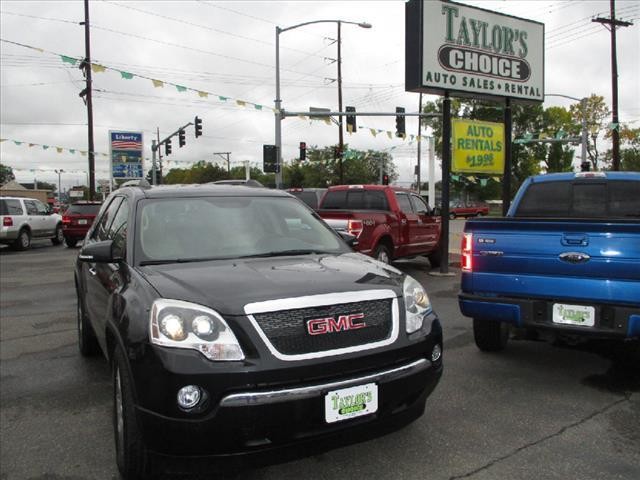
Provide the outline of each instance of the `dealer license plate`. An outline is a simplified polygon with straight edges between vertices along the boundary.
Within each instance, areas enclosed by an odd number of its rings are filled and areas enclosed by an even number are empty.
[[[595,308],[591,306],[560,304],[553,304],[553,316],[552,318],[554,323],[587,326],[594,326],[595,314]]]
[[[361,385],[328,392],[325,397],[325,419],[327,423],[332,423],[352,418],[370,414],[376,412],[378,408],[378,386],[374,383]]]
[[[85,225],[89,222],[85,219],[79,219],[78,222],[79,225]]]

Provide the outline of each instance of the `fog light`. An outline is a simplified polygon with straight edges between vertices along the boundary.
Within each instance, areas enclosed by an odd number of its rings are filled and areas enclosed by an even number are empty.
[[[201,398],[201,391],[199,387],[194,385],[187,385],[179,390],[177,397],[178,405],[183,409],[191,409],[195,407],[199,402]]]
[[[434,362],[438,361],[441,357],[442,353],[441,346],[440,348],[439,344],[436,344],[433,349],[432,351],[431,358],[432,362]]]

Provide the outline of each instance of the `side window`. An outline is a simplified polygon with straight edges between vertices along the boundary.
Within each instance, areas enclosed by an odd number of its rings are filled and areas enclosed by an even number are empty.
[[[407,213],[413,213],[413,211],[410,200],[408,195],[404,193],[400,193],[396,192],[396,198],[398,202],[400,208],[402,212]]]
[[[36,214],[43,216],[48,214],[48,209],[42,202],[38,201],[35,202],[36,208],[38,213]]]
[[[108,236],[109,228],[112,220],[121,202],[122,197],[115,197],[108,206],[102,214],[94,231],[92,235],[92,238],[99,241],[107,240]]]
[[[128,201],[123,199],[114,217],[108,232],[108,238],[113,240],[114,244],[114,251],[119,253],[120,255],[124,256],[126,251],[126,245],[127,225],[129,212]]]
[[[411,195],[410,199],[414,209],[417,213],[429,214],[430,213],[430,209],[423,199],[416,195]]]
[[[23,215],[23,209],[20,200],[8,199],[0,200],[0,215]]]
[[[25,200],[24,203],[27,211],[27,215],[38,215],[38,211],[35,202],[31,200]]]

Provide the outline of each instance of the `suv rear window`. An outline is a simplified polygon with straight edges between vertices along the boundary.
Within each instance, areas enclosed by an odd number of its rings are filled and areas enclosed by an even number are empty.
[[[323,209],[367,210],[388,210],[388,206],[385,193],[379,190],[336,190],[327,192],[323,200],[321,207]]]
[[[611,181],[603,182],[544,182],[530,185],[520,203],[518,209],[515,213],[515,217],[552,217],[575,218],[640,218],[640,196],[636,194],[640,187],[640,182],[634,181]]]
[[[21,204],[19,200],[7,199],[2,199],[0,202],[0,215],[23,215],[23,210]]]
[[[102,204],[72,204],[64,211],[65,215],[97,215],[98,212]]]

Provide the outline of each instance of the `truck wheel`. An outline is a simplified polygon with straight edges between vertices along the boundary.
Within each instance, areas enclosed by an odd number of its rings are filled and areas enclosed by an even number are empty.
[[[114,354],[112,374],[113,384],[113,424],[115,437],[116,457],[116,462],[123,480],[143,479],[147,477],[146,466],[147,455],[141,433],[138,426],[133,398],[133,391],[125,357],[121,349],[116,347]]]
[[[51,241],[53,245],[58,245],[62,243],[64,239],[62,224],[58,224],[56,227],[55,234],[53,238],[51,238]]]
[[[17,238],[12,245],[15,250],[23,251],[28,250],[31,246],[31,236],[30,231],[23,227],[20,231]]]
[[[388,247],[380,243],[376,248],[374,252],[373,257],[379,261],[386,264],[390,264],[392,258],[390,253]]]
[[[72,248],[76,246],[77,242],[77,239],[66,237],[65,237],[64,241],[68,248]]]
[[[440,248],[439,247],[431,253],[427,257],[432,268],[436,268],[440,266],[442,261],[442,256]]]
[[[475,343],[480,350],[488,352],[494,352],[503,350],[506,346],[509,336],[509,325],[506,323],[489,320],[484,320],[473,318],[473,327]]]
[[[78,345],[81,355],[87,357],[95,355],[98,351],[99,347],[94,331],[85,315],[80,296],[77,294],[77,323]]]

